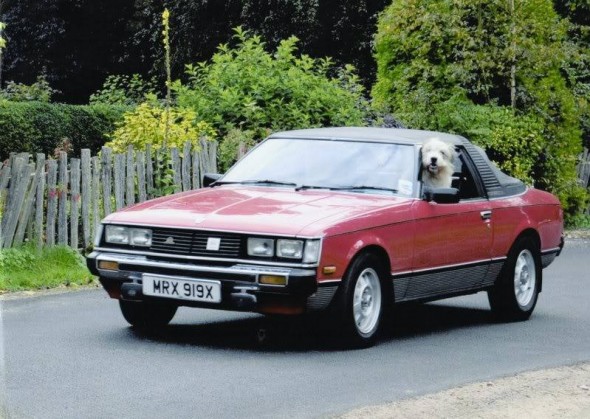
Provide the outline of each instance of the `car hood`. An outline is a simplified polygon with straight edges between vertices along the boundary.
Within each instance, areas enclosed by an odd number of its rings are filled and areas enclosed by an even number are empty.
[[[112,214],[104,220],[108,223],[114,223],[216,230],[306,237],[319,236],[364,228],[386,222],[378,220],[387,218],[387,223],[395,222],[392,218],[369,216],[394,207],[401,209],[409,206],[412,200],[404,198],[371,194],[338,192],[325,190],[317,190],[295,191],[291,188],[257,187],[227,185],[214,188],[201,189],[156,199],[132,206]]]

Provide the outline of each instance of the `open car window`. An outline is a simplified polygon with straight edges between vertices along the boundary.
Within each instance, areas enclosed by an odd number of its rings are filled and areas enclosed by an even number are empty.
[[[458,157],[455,162],[455,171],[453,175],[452,187],[459,189],[459,196],[461,200],[478,199],[486,198],[483,189],[479,181],[479,177],[474,172],[475,169],[473,164],[471,164],[465,152],[459,149],[457,152]]]

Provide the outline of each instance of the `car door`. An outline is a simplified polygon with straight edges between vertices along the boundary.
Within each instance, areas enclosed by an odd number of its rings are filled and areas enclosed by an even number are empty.
[[[490,202],[485,196],[482,184],[473,166],[465,155],[460,155],[461,166],[455,180],[459,189],[460,201],[456,203],[439,203],[417,200],[412,207],[415,223],[415,233],[412,272],[404,300],[424,299],[478,288],[484,281],[491,258],[491,250],[493,239],[493,216]]]

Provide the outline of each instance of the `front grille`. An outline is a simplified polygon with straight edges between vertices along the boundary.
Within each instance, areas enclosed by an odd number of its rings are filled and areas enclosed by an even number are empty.
[[[155,228],[152,233],[152,243],[150,250],[154,252],[199,256],[205,256],[229,258],[235,258],[242,255],[242,247],[243,239],[241,235],[234,234],[187,230],[167,229]],[[219,239],[219,246],[215,243]],[[211,249],[207,249],[209,243]]]

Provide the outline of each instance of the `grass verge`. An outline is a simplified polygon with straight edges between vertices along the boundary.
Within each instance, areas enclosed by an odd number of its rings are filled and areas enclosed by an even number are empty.
[[[94,283],[94,278],[86,267],[84,257],[74,250],[65,246],[46,247],[39,250],[32,246],[25,246],[21,247],[0,250],[0,293],[16,291],[54,288],[60,286],[76,286]]]

